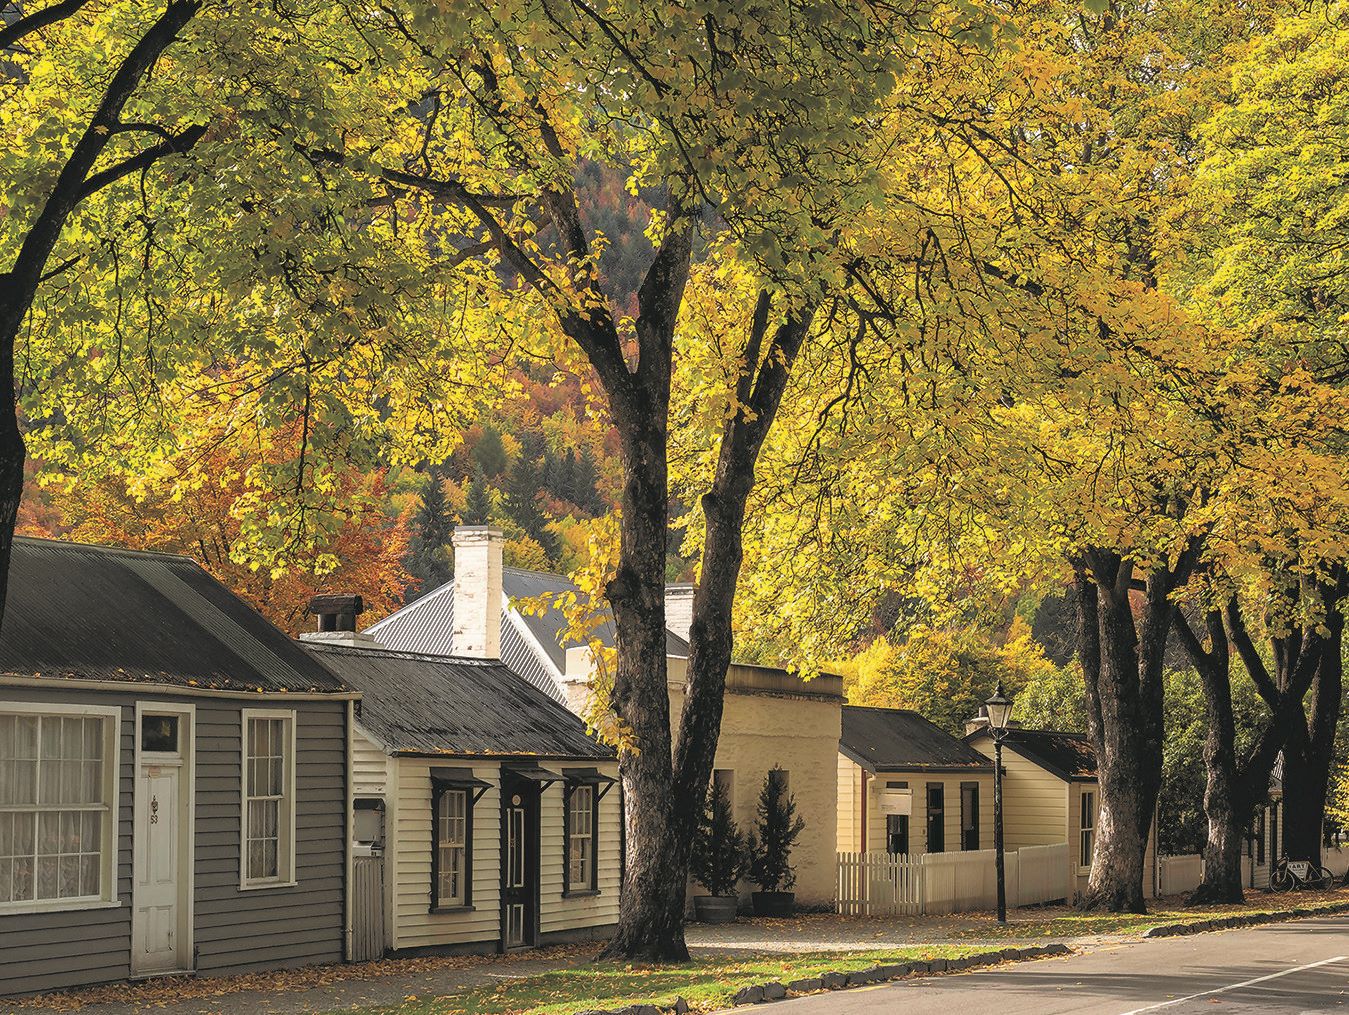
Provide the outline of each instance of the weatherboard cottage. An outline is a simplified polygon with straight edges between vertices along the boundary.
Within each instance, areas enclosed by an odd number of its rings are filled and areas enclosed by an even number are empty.
[[[345,889],[348,872],[347,731],[355,697],[332,672],[185,557],[22,538],[14,542],[8,600],[0,633],[0,995],[32,993],[163,973],[232,974],[344,960],[347,940]]]

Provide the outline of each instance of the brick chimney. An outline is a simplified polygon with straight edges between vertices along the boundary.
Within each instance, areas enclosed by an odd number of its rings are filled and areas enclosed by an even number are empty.
[[[693,611],[693,601],[696,588],[692,583],[669,584],[665,588],[665,620],[667,629],[686,641],[689,640]]]
[[[499,659],[500,655],[503,590],[503,531],[487,526],[461,526],[454,530],[452,540],[454,551],[454,613],[453,650],[456,655],[478,658]]]

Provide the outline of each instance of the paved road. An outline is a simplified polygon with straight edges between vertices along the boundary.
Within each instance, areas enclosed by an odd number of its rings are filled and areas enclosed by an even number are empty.
[[[1232,1015],[1236,1013],[1349,1011],[1349,915],[1108,947],[1060,959],[1043,959],[986,971],[916,979],[889,985],[812,996],[773,1005],[774,1015],[858,1015],[893,1012],[905,1015],[1054,1015],[1058,1013],[1089,1013],[1093,1015],[1139,1015],[1156,1012],[1166,1015]]]

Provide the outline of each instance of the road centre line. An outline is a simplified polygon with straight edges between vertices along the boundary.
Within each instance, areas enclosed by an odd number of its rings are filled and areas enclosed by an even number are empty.
[[[1130,1010],[1121,1015],[1139,1015],[1199,998],[1236,990],[1307,970],[1345,960],[1347,956],[1334,957],[1254,978],[1240,982],[1143,1007]]]

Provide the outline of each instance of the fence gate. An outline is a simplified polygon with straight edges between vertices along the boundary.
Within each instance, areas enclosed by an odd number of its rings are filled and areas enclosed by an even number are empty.
[[[358,856],[353,859],[352,898],[352,961],[371,961],[383,958],[385,937],[384,924],[383,856]]]
[[[918,915],[924,911],[924,884],[921,864],[907,855],[851,852],[838,854],[837,908],[840,913],[848,915]]]

